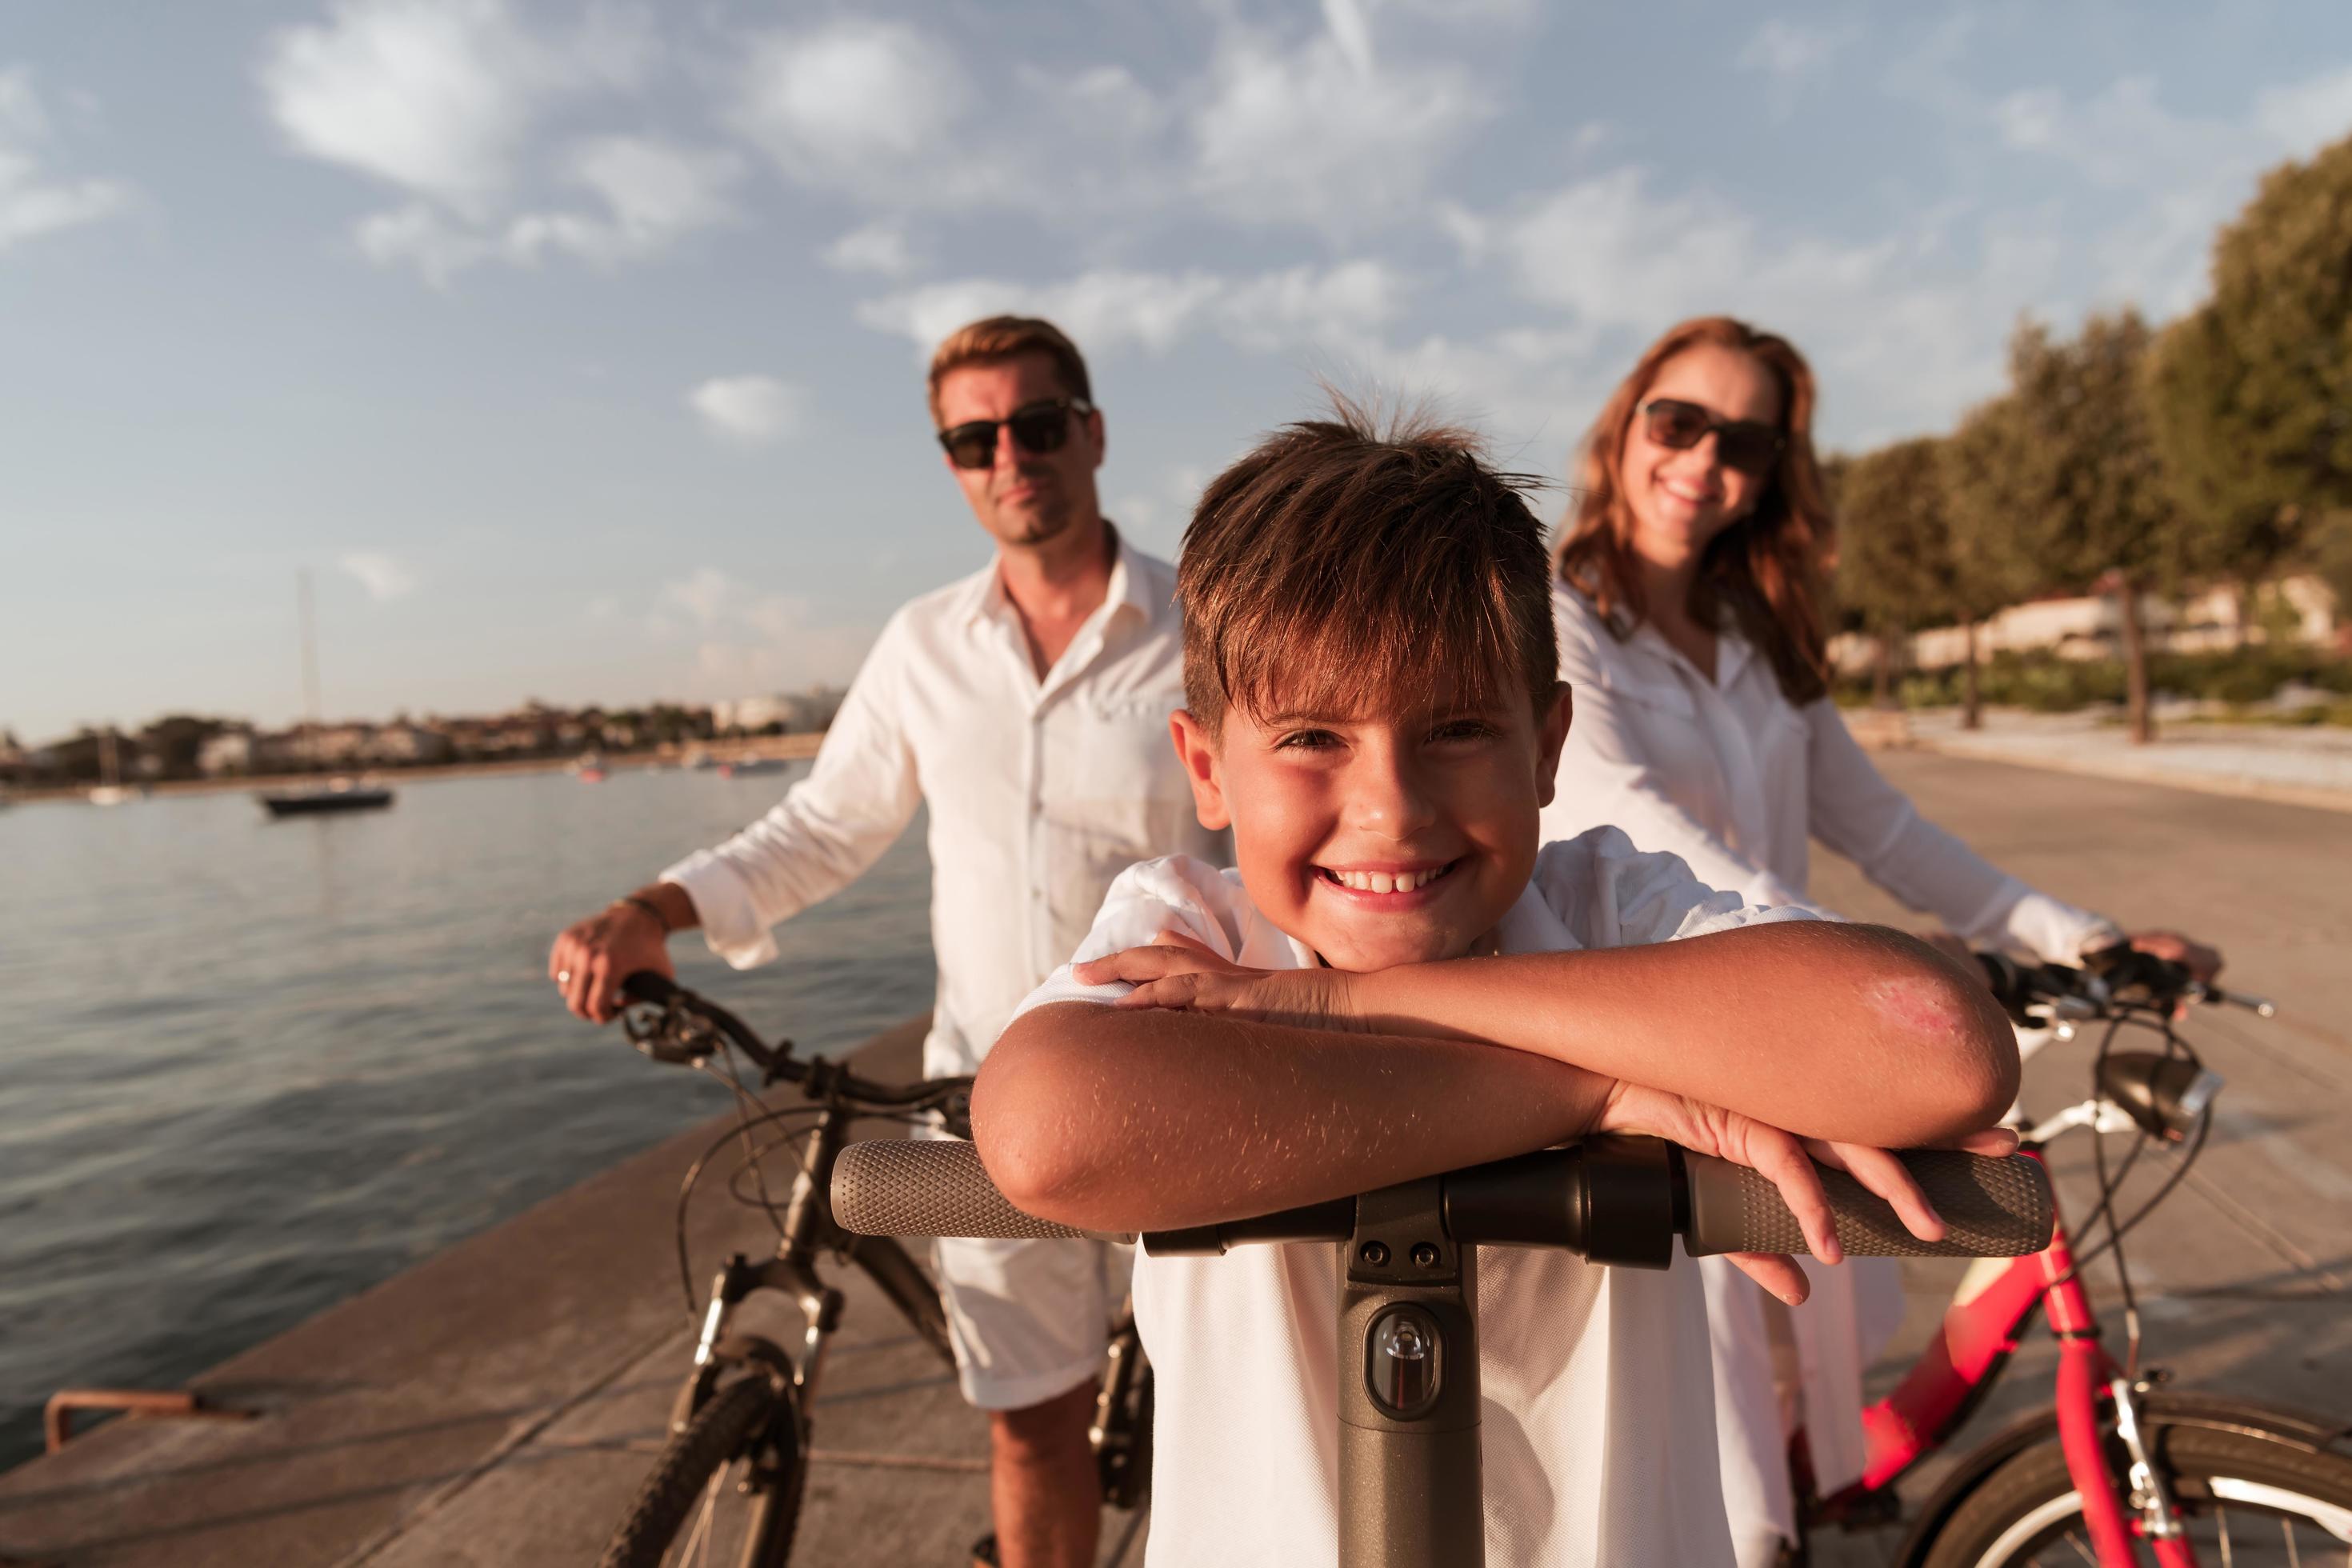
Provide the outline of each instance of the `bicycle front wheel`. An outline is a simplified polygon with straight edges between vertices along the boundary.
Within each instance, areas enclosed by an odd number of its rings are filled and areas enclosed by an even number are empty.
[[[600,1561],[600,1568],[782,1568],[788,1558],[803,1489],[804,1472],[791,1392],[755,1369],[721,1385],[667,1446]]]
[[[2291,1568],[2352,1562],[2352,1459],[2334,1451],[2314,1451],[2306,1441],[2242,1423],[2214,1426],[2171,1422],[2155,1414],[2147,1427],[2152,1462],[2161,1470],[2181,1513],[2199,1563],[2241,1568]],[[2077,1491],[2055,1437],[2009,1459],[1957,1508],[1923,1558],[1924,1568],[2075,1568],[2095,1560]]]

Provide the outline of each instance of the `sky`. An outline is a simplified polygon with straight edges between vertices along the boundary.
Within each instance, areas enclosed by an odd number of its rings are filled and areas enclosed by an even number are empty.
[[[898,603],[984,564],[989,550],[929,440],[920,369],[935,340],[965,320],[1008,308],[1050,315],[1087,351],[1108,430],[1106,510],[1141,545],[1171,555],[1200,484],[1265,430],[1318,407],[1318,384],[1439,405],[1486,430],[1508,467],[1558,478],[1598,405],[1649,339],[1685,314],[1729,310],[1793,337],[1822,377],[1821,440],[1845,450],[1938,428],[2000,387],[2005,338],[2024,311],[2061,325],[2126,302],[2164,318],[2201,296],[2210,237],[2270,167],[2352,132],[2352,6],[2312,3],[1539,5],[1535,0],[789,5],[765,0],[0,0],[0,725],[28,742],[179,710],[288,721],[302,707],[296,578],[313,574],[328,716],[499,710],[522,701],[712,700],[847,679]]]

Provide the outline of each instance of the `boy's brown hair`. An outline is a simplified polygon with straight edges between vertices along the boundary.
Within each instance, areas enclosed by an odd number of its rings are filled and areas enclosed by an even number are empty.
[[[1283,712],[1341,714],[1361,710],[1368,692],[1402,704],[1446,698],[1482,707],[1516,684],[1541,713],[1558,685],[1558,658],[1543,531],[1521,493],[1538,480],[1490,468],[1475,436],[1412,416],[1380,432],[1365,411],[1335,397],[1334,417],[1285,426],[1216,477],[1203,491],[1183,541],[1175,590],[1184,626],[1184,678],[1188,708],[1214,737],[1230,706],[1262,718]]]
[[[934,351],[928,375],[928,398],[935,424],[939,416],[939,394],[942,381],[952,371],[971,364],[997,363],[1028,353],[1043,353],[1052,360],[1066,395],[1087,402],[1093,402],[1086,363],[1072,341],[1052,323],[1042,319],[1001,315],[972,321],[952,332]]]

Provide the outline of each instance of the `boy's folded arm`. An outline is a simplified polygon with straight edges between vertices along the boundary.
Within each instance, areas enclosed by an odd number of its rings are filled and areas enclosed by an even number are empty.
[[[1890,1148],[1947,1142],[1993,1124],[2014,1100],[2019,1072],[2013,1031],[1983,985],[1921,942],[1882,927],[1791,920],[1628,948],[1475,958],[1405,966],[1349,977],[1349,1011],[1368,1029],[1503,1045],[1732,1110],[1801,1135]]]
[[[1014,1205],[1043,1217],[1097,1230],[1171,1229],[1277,1211],[1551,1145],[1591,1129],[1603,1109],[1610,1083],[1587,1071],[1535,1055],[1468,1041],[1336,1033],[1199,1014],[1066,1002],[1040,1006],[1016,1018],[985,1059],[971,1098],[975,1142],[991,1174]]]

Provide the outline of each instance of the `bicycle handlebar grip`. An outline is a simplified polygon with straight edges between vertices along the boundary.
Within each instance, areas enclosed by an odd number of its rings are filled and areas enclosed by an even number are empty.
[[[848,1145],[837,1156],[830,1185],[835,1224],[855,1235],[1024,1239],[1087,1239],[1095,1234],[1037,1218],[1016,1208],[994,1186],[971,1142],[949,1140],[887,1140]]]
[[[673,981],[652,970],[635,972],[622,981],[621,991],[629,1001],[658,1005],[667,1002],[679,989]]]
[[[1842,1171],[1819,1167],[1841,1244],[1849,1256],[1974,1258],[2028,1256],[2050,1245],[2056,1211],[2046,1172],[2039,1161],[2021,1155],[1990,1158],[1950,1151],[1918,1150],[1897,1154],[1948,1228],[1946,1240],[1927,1243],[1912,1236],[1890,1205]],[[1752,1169],[1711,1156],[1685,1152],[1689,1215],[1685,1248],[1692,1257],[1737,1251],[1810,1254],[1801,1229],[1771,1182]]]

